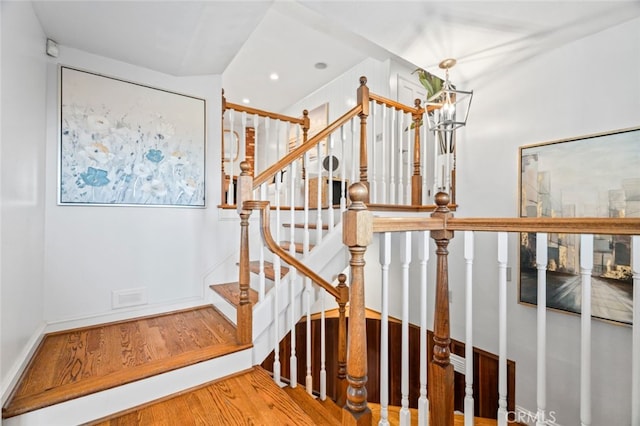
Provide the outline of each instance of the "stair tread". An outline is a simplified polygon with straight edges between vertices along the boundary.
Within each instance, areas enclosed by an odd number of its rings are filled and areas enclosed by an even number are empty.
[[[276,384],[266,371],[259,367],[255,367],[247,371],[210,383],[189,391],[116,415],[89,424],[93,426],[111,426],[129,424],[144,426],[157,424],[160,418],[164,424],[182,424],[189,419],[197,420],[188,424],[254,424],[273,425],[286,424],[305,425],[324,424],[315,422],[287,393]]]
[[[210,285],[210,288],[221,296],[226,300],[233,305],[237,307],[239,305],[240,291],[238,282],[233,282],[229,283],[216,284]],[[250,288],[249,291],[249,298],[250,302],[254,305],[258,302],[259,297],[258,292]]]
[[[293,243],[295,248],[296,253],[303,253],[304,251],[304,247],[303,243],[295,242],[297,243]],[[283,241],[279,244],[283,249],[288,251],[289,250],[292,243],[289,241]],[[309,246],[309,250],[312,250],[314,246],[310,244]]]
[[[270,262],[264,261],[264,269],[265,277],[273,281],[275,277],[274,265]],[[252,273],[259,274],[260,270],[260,261],[250,261],[250,270]],[[285,276],[288,272],[289,268],[281,265],[281,278]]]
[[[339,426],[341,423],[341,416],[338,418],[322,404],[317,400],[306,392],[303,386],[298,385],[294,388],[287,386],[284,389],[287,393],[303,410],[310,417],[318,424]]]
[[[296,223],[295,222],[294,227],[298,229],[304,229],[304,223]],[[307,225],[309,230],[310,229],[317,229],[317,224],[315,223],[310,223]],[[329,228],[328,224],[323,224],[321,227],[322,230],[328,230]],[[288,228],[292,227],[290,223],[284,223],[283,226],[287,228]]]
[[[68,400],[97,392],[211,359],[251,347],[251,345],[237,345],[236,340],[236,328],[222,314],[209,305],[156,315],[46,334],[43,338],[11,397],[3,409],[3,418],[10,417]]]

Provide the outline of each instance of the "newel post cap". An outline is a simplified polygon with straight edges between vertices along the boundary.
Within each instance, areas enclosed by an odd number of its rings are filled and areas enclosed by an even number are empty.
[[[348,246],[358,246],[363,247],[367,246],[371,243],[373,236],[373,218],[371,212],[368,211],[364,202],[368,196],[368,190],[366,186],[360,182],[356,182],[349,187],[349,196],[351,200],[351,204],[348,210],[343,213],[343,243]]]

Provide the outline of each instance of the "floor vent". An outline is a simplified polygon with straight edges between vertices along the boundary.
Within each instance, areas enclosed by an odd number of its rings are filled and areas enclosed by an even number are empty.
[[[146,287],[142,287],[140,288],[136,288],[123,290],[113,291],[112,294],[112,308],[115,309],[135,306],[147,304]]]

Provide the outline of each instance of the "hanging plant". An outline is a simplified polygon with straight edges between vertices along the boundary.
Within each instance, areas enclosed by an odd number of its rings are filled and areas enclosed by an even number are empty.
[[[417,73],[419,81],[424,88],[426,89],[427,93],[427,99],[429,99],[440,91],[442,88],[444,81],[440,78],[432,74],[421,68],[417,68],[413,73]]]
[[[427,93],[425,103],[425,109],[426,107],[426,101],[433,97],[436,94],[441,91],[445,81],[421,68],[418,68],[411,73],[413,74],[417,74],[420,83],[425,89]],[[411,125],[404,130],[415,129],[415,123],[411,123]],[[418,121],[418,126],[421,126],[423,124],[423,120]]]

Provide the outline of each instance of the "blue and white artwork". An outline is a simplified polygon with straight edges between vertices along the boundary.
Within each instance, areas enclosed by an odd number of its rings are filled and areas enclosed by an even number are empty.
[[[205,206],[205,100],[153,88],[66,67],[61,67],[60,155],[60,183],[59,202],[65,204]]]

